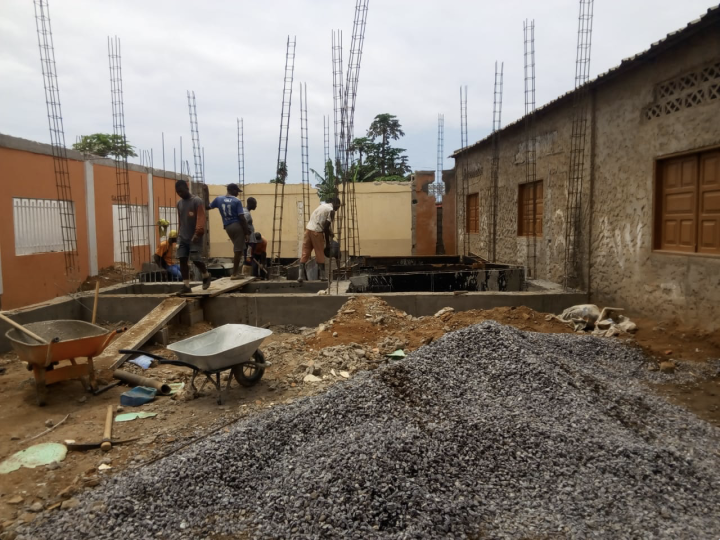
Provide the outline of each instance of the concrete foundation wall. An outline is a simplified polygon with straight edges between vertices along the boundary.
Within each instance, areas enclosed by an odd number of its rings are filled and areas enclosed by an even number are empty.
[[[579,252],[580,287],[587,289],[592,303],[616,306],[662,318],[678,317],[689,323],[712,329],[720,327],[720,256],[669,253],[653,250],[655,178],[656,160],[670,155],[720,146],[720,99],[707,99],[696,105],[648,120],[644,111],[657,100],[658,84],[720,63],[720,24],[716,23],[688,35],[686,39],[622,73],[593,85],[588,96],[588,126],[582,199],[581,240]],[[525,180],[525,153],[526,137],[523,122],[518,122],[499,132],[500,156],[497,231],[497,262],[530,265],[533,276],[561,283],[564,275],[567,186],[573,98],[566,96],[539,110],[536,117],[537,147],[537,180],[543,180],[544,193],[543,234],[535,239],[518,236],[518,189]],[[467,159],[469,193],[480,194],[480,234],[469,234],[470,251],[483,257],[490,256],[490,204],[492,144],[488,138],[455,160],[457,177],[462,178],[464,168],[463,159]],[[458,201],[458,238],[464,234],[465,201]]]

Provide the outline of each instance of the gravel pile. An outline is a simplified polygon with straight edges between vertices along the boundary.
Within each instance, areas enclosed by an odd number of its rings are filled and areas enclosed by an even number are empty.
[[[720,486],[720,431],[647,392],[642,382],[662,375],[648,372],[642,354],[613,340],[585,336],[525,333],[490,321],[447,335],[403,360],[357,376],[324,392],[238,422],[229,432],[212,437],[147,467],[120,474],[84,496],[76,509],[56,513],[19,531],[25,539],[125,538],[450,538],[719,538],[720,510],[716,502]]]

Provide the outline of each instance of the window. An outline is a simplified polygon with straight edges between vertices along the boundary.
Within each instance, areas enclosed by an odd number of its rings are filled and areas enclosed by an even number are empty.
[[[49,199],[37,199],[13,198],[13,210],[15,245],[15,255],[25,255],[39,253],[64,251],[62,232],[61,214],[66,214],[65,220],[74,226],[75,220],[74,202],[68,201],[60,201]]]
[[[479,195],[476,193],[467,196],[466,207],[466,233],[479,233]]]
[[[518,202],[518,236],[542,236],[543,230],[543,212],[544,208],[543,199],[543,180],[519,185]]]
[[[680,252],[713,254],[720,255],[720,150],[683,156],[658,162],[657,170],[655,208],[655,249]]]

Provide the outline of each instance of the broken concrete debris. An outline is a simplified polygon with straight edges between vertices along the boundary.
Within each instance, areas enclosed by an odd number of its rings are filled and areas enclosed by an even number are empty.
[[[546,315],[546,320],[556,320],[564,322],[570,326],[577,332],[587,331],[597,336],[612,337],[623,334],[633,333],[637,331],[637,325],[622,314],[623,309],[610,307],[606,307],[601,310],[595,304],[582,304],[565,309],[560,316],[550,315]]]

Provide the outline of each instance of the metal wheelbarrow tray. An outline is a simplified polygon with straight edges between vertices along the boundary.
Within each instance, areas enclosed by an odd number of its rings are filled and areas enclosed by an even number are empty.
[[[167,349],[175,353],[179,360],[170,360],[141,350],[120,350],[124,354],[139,353],[156,359],[162,364],[175,365],[190,368],[193,372],[190,384],[193,392],[197,392],[194,383],[196,377],[200,372],[214,385],[218,392],[218,403],[222,404],[231,384],[232,376],[243,386],[249,387],[260,381],[268,364],[258,347],[273,332],[269,330],[242,324],[227,324],[202,334],[168,345]],[[220,384],[221,372],[231,369],[232,373],[224,392]]]
[[[111,331],[85,321],[73,320],[55,320],[27,324],[25,327],[47,341],[47,345],[40,343],[17,329],[11,329],[6,332],[6,336],[21,360],[26,362],[33,371],[36,383],[37,400],[39,405],[44,405],[46,401],[46,385],[69,379],[79,379],[88,391],[97,389],[93,363],[93,357],[100,355],[120,330]],[[54,365],[64,360],[69,360],[71,365],[60,367]],[[77,363],[77,358],[87,358],[87,363]]]

